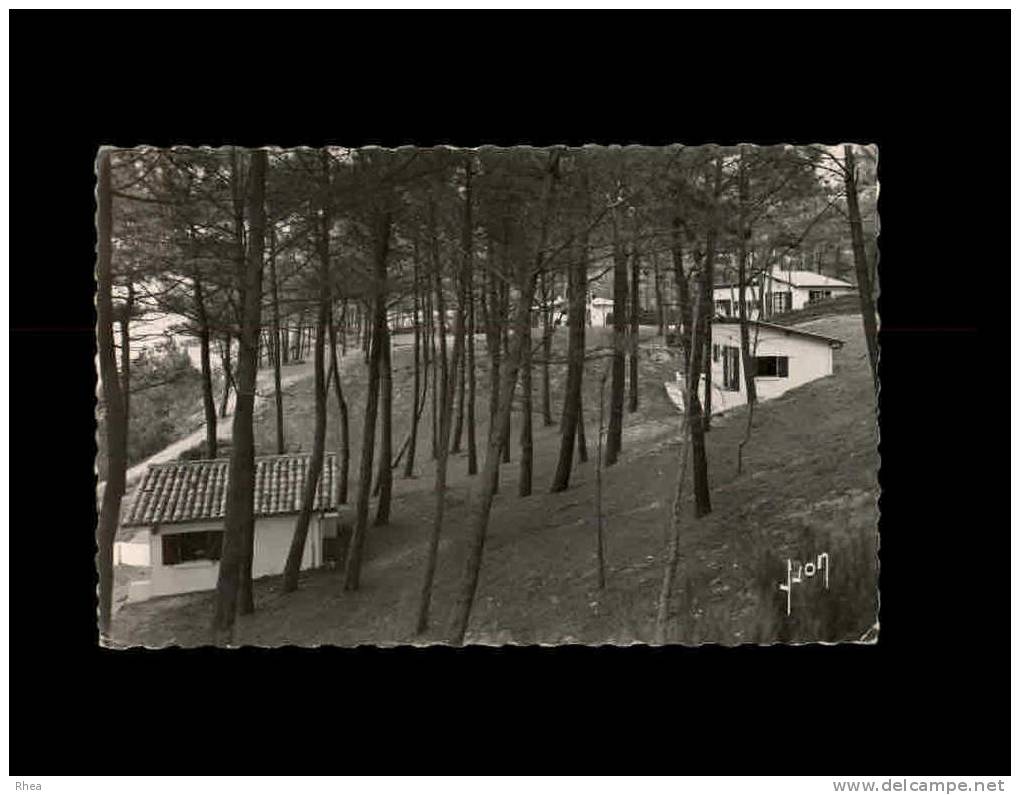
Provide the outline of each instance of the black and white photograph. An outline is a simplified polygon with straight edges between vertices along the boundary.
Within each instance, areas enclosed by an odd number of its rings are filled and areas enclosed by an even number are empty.
[[[1000,519],[1012,467],[1003,461],[1012,364],[1011,267],[994,242],[1014,227],[1009,154],[992,145],[1010,113],[1007,14],[742,7],[623,13],[446,13],[260,9],[242,18],[211,2],[185,16],[162,4],[114,13],[12,11],[9,18],[8,253],[10,482],[8,553],[10,789],[48,794],[196,792],[466,795],[773,792],[1002,793],[1009,782],[1013,551],[1009,518]]]
[[[254,646],[876,643],[879,634],[878,507],[879,150],[859,141],[808,145],[271,148],[102,147],[97,156],[97,424],[99,625],[107,647]]]

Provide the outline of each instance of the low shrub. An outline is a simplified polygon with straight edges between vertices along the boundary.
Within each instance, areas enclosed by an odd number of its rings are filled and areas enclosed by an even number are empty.
[[[700,569],[694,574],[686,574],[683,581],[681,629],[683,643],[739,643],[844,642],[861,640],[878,619],[878,559],[874,533],[820,531],[804,524],[796,533],[795,541],[783,549],[778,549],[757,532],[740,546],[740,559],[754,561],[742,592],[720,599],[713,594],[713,585],[720,582],[711,573]],[[789,593],[779,587],[789,581],[791,589]],[[822,561],[826,567],[819,566],[819,555],[828,556]],[[809,577],[808,563],[815,569]]]

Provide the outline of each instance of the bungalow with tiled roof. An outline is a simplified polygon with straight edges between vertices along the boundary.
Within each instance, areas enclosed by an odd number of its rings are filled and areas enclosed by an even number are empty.
[[[148,528],[151,580],[132,583],[129,599],[136,602],[152,597],[214,589],[217,581],[225,518],[229,459],[170,462],[151,466],[135,494],[122,526]],[[255,526],[253,577],[282,574],[304,492],[311,454],[305,453],[257,457],[254,500]],[[337,535],[336,507],[337,455],[327,452],[314,503],[315,515],[310,525],[301,569],[318,568],[325,560],[324,549]]]

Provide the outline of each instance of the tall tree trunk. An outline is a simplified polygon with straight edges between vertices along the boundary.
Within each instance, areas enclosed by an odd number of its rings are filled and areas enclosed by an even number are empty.
[[[468,380],[467,421],[468,471],[469,476],[477,474],[478,470],[477,442],[476,437],[476,379],[475,356],[476,314],[474,295],[473,256],[472,252],[469,279],[469,326],[467,340],[467,376]]]
[[[578,463],[586,463],[588,460],[588,454],[585,430],[585,423],[583,403],[583,396],[578,405],[577,418],[577,455]]]
[[[340,325],[340,336],[342,356],[346,356],[347,352],[347,338],[350,322],[348,311],[348,302],[345,297],[342,302]]]
[[[420,414],[419,407],[425,395],[419,396],[421,384],[422,332],[420,321],[421,317],[419,311],[420,303],[420,289],[418,240],[416,235],[414,242],[413,271],[413,308],[412,312],[414,340],[414,349],[412,411],[407,452],[403,474],[406,479],[413,476],[417,442],[417,434]]]
[[[609,370],[604,370],[600,380],[599,399],[599,418],[597,447],[595,495],[596,501],[596,541],[597,583],[600,590],[605,587],[605,554],[603,511],[602,500],[603,493],[602,482],[603,458],[603,440],[605,433],[604,417],[605,391],[605,384]]]
[[[510,438],[512,418],[512,393],[511,396],[511,411],[507,413],[502,428],[503,444],[502,449],[502,463],[510,463],[511,459],[510,448]],[[501,287],[500,294],[500,318],[510,318],[510,292],[508,283],[504,283]],[[502,355],[505,361],[510,355],[510,330],[508,324],[504,322],[501,325]],[[529,308],[528,322],[530,325],[530,305]]]
[[[705,347],[702,341],[708,328],[703,311],[705,302],[701,293],[704,289],[704,278],[701,283],[692,303],[692,309],[695,313],[691,321],[691,333],[688,370],[690,383],[689,398],[685,405],[688,426],[691,440],[695,502],[695,517],[705,516],[711,511],[704,418],[699,386],[701,378]]]
[[[481,478],[481,485],[471,523],[471,532],[464,575],[455,606],[451,641],[455,646],[463,644],[477,587],[489,518],[499,476],[501,446],[506,442],[499,433],[490,433]],[[507,357],[501,375],[497,428],[505,425],[512,408],[512,398],[523,354],[534,296],[536,277],[542,267],[555,189],[560,151],[554,150],[551,154],[545,189],[541,227],[535,263],[529,263],[519,269],[520,296],[515,314],[515,330],[511,354]]]
[[[275,406],[276,428],[276,450],[278,454],[285,454],[284,422],[281,363],[280,322],[280,311],[278,289],[278,280],[276,266],[276,244],[275,227],[271,224],[268,229],[270,280],[272,308],[272,328]]]
[[[430,535],[416,624],[416,633],[421,634],[428,628],[432,589],[438,558],[439,544],[443,527],[453,404],[457,385],[453,378],[448,378],[446,362],[446,316],[442,290],[442,277],[439,269],[438,250],[435,234],[435,205],[429,201],[429,226],[433,241],[433,261],[437,290],[437,307],[439,311],[440,353],[442,360],[442,381],[440,425],[437,463],[435,471],[435,510],[432,531]],[[462,264],[460,278],[461,284],[466,284],[473,257],[471,239],[472,230],[471,215],[471,163],[469,154],[465,164],[465,180],[467,200],[462,241]],[[465,336],[463,307],[459,307],[455,316],[453,362],[464,359]]]
[[[127,282],[127,296],[122,308],[120,319],[121,361],[121,388],[124,406],[124,414],[126,426],[130,428],[131,406],[130,396],[131,374],[131,359],[130,326],[135,296],[133,279],[128,273]]]
[[[671,253],[673,261],[674,275],[674,288],[676,292],[676,301],[678,305],[677,331],[684,358],[689,368],[690,360],[690,339],[691,333],[690,322],[692,310],[688,284],[683,262],[683,240],[682,221],[679,216],[673,216],[671,230]]]
[[[502,339],[500,327],[500,306],[496,284],[495,265],[496,259],[494,242],[490,237],[488,248],[487,268],[483,293],[488,293],[488,300],[484,302],[487,350],[490,360],[489,436],[496,432],[496,422],[498,407],[502,350]]]
[[[289,317],[286,317],[280,330],[279,337],[279,347],[283,364],[288,364],[290,360],[290,336]]]
[[[201,279],[196,275],[192,280],[198,324],[198,333],[200,345],[200,363],[202,378],[202,387],[206,434],[206,448],[203,456],[214,460],[217,456],[217,413],[213,391],[210,349],[210,332]]]
[[[748,403],[747,423],[746,421],[744,436],[738,444],[737,455],[737,476],[742,474],[743,453],[745,446],[750,442],[752,430],[754,414],[756,403]]]
[[[703,359],[703,368],[705,384],[704,399],[704,429],[707,434],[711,429],[711,418],[713,398],[712,379],[713,378],[712,371],[713,366],[712,357],[712,345],[710,336],[706,336],[704,344]],[[709,319],[707,324],[711,325],[711,319]]]
[[[466,404],[466,368],[464,357],[466,350],[466,340],[462,340],[460,348],[463,352],[460,359],[454,358],[455,388],[456,395],[454,425],[451,446],[451,452],[456,453],[460,452],[463,435]],[[462,309],[458,308],[455,323],[459,325],[462,329],[466,329],[466,319],[461,316]]]
[[[312,453],[302,493],[302,506],[296,522],[283,574],[283,593],[297,590],[301,565],[304,554],[310,521],[315,508],[315,497],[323,466],[326,430],[326,416],[327,382],[325,372],[325,328],[327,323],[328,301],[326,312],[320,309],[316,329],[316,345],[314,353],[314,374],[315,418]]]
[[[554,424],[552,414],[551,402],[550,363],[552,352],[552,344],[554,331],[553,320],[553,301],[555,297],[555,278],[551,279],[552,283],[550,290],[549,280],[544,270],[541,275],[541,281],[543,308],[542,363],[541,407],[544,426],[548,427]]]
[[[748,184],[748,177],[744,160],[745,148],[741,146],[738,177],[739,206],[738,211],[738,312],[740,323],[740,341],[742,366],[748,403],[752,407],[757,400],[756,387],[754,376],[754,360],[750,345],[746,292],[748,288],[747,264],[748,256],[747,242],[752,232],[747,224]]]
[[[375,524],[380,527],[389,523],[392,494],[392,414],[393,398],[391,352],[391,339],[387,317],[380,328],[381,334],[380,388],[381,392],[381,433],[378,478],[379,499],[377,505]]]
[[[232,338],[228,331],[221,340],[220,348],[221,354],[221,362],[224,375],[224,381],[219,412],[220,418],[225,418],[227,414],[229,395],[230,390],[233,385],[236,394],[236,388],[231,359],[231,350]]]
[[[429,207],[428,224],[430,240],[430,256],[433,281],[432,289],[434,294],[435,320],[433,325],[434,351],[434,372],[432,396],[433,406],[433,459],[439,460],[441,430],[444,407],[443,401],[449,383],[452,379],[449,371],[450,365],[447,348],[447,309],[445,299],[436,217],[436,208],[434,203],[430,202]]]
[[[634,237],[631,255],[630,315],[629,343],[628,347],[629,359],[629,396],[628,411],[633,414],[638,410],[639,396],[639,352],[640,306],[639,298],[640,282],[640,260],[637,241],[637,229],[635,222]]]
[[[340,376],[340,367],[336,351],[337,335],[331,311],[329,321],[329,329],[331,360],[331,376],[334,384],[339,413],[339,469],[337,479],[337,504],[346,504],[348,499],[348,491],[350,452],[349,414],[347,403],[344,396]]]
[[[427,328],[429,361],[432,375],[431,382],[431,453],[433,461],[438,458],[439,420],[438,410],[439,412],[438,393],[441,388],[436,340],[436,323],[434,289],[430,286],[426,291],[428,311],[428,323]],[[439,245],[430,241],[431,262],[434,270],[438,255],[434,249]]]
[[[679,561],[683,489],[688,467],[689,451],[693,451],[692,432],[695,416],[685,411],[680,434],[680,458],[670,517],[670,532],[665,556],[666,560],[657,608],[656,633],[655,639],[657,644],[665,645],[670,605]],[[683,385],[684,406],[688,407],[697,401],[697,381],[700,376],[691,370],[686,375]],[[704,348],[698,342],[699,313],[700,305],[696,302],[692,307],[693,316],[690,323],[692,337],[691,342],[692,350]]]
[[[462,247],[464,254],[464,260],[462,277],[463,287],[462,293],[467,309],[467,327],[464,332],[466,347],[461,356],[463,362],[462,369],[461,399],[463,402],[465,387],[467,391],[467,406],[466,411],[467,425],[468,475],[477,475],[477,449],[475,419],[476,380],[475,365],[475,327],[474,250],[475,246],[474,229],[471,156],[469,154],[465,163],[465,210],[462,231]]]
[[[363,348],[366,364],[370,364],[372,353],[372,339],[375,328],[375,321],[369,322],[368,315],[369,314],[368,307],[364,307],[363,312],[364,319],[363,326]],[[373,312],[374,319],[374,309]]]
[[[102,495],[97,528],[97,566],[99,574],[99,630],[101,638],[108,638],[111,630],[113,593],[113,548],[119,521],[121,502],[126,488],[127,446],[127,421],[122,390],[117,370],[113,325],[112,279],[112,186],[110,154],[107,150],[99,153],[97,200],[98,251],[97,264],[97,344],[104,405],[107,460],[107,476]]]
[[[701,373],[701,362],[704,346],[696,341],[704,337],[703,329],[704,319],[700,314],[703,299],[698,289],[692,299],[683,266],[682,245],[682,222],[679,216],[674,216],[672,223],[672,253],[674,268],[674,277],[681,328],[679,334],[688,382],[694,385],[690,390],[690,395],[684,406],[691,440],[694,476],[695,508],[698,517],[711,511],[707,472],[707,460],[704,441],[704,427],[698,386]]]
[[[243,163],[235,147],[232,151],[231,187],[234,198],[235,244],[235,256],[237,273],[245,272],[247,252],[246,247],[252,243],[247,239],[244,221],[245,209],[244,178]],[[242,548],[240,557],[237,605],[237,613],[242,615],[254,613],[253,576],[254,542],[254,513],[251,520],[243,525]],[[224,366],[226,382],[237,397],[237,385],[230,359],[231,347],[231,337],[228,331],[224,340],[225,362]],[[254,368],[257,376],[261,354],[261,321],[254,339]],[[227,409],[227,385],[225,385],[223,402],[221,406],[221,416],[225,416]],[[266,224],[265,196],[263,189],[262,208],[264,228]],[[259,248],[260,268],[264,270],[263,250]],[[260,297],[262,288],[261,283],[265,272],[260,270]],[[260,245],[265,243],[265,227]],[[238,349],[242,345],[238,337]]]
[[[453,360],[456,394],[456,411],[454,419],[451,452],[460,452],[463,433],[466,393],[466,364],[464,360],[466,352],[466,340],[462,339],[458,343],[455,339],[454,345],[460,352],[459,358],[455,355]],[[464,281],[465,267],[457,281],[458,302],[455,317],[455,329],[460,329],[458,333],[463,337],[466,333],[466,285]],[[466,259],[468,249],[471,245],[471,231],[469,227],[465,227],[462,232],[462,257]]]
[[[560,428],[561,440],[558,460],[550,492],[565,491],[569,486],[573,460],[575,443],[578,433],[583,434],[582,391],[585,351],[585,294],[586,290],[588,245],[587,234],[583,234],[577,252],[568,270],[568,332],[567,371],[565,391]],[[579,454],[583,443],[577,439]]]
[[[658,328],[657,335],[664,338],[666,331],[666,317],[664,303],[662,276],[659,260],[659,252],[653,248],[652,254],[656,308],[656,312]]]
[[[416,402],[417,404],[417,416],[411,419],[420,425],[420,419],[424,409],[428,387],[427,370],[425,372],[426,377],[419,397]],[[397,455],[393,460],[392,464],[392,468],[396,469],[400,464],[408,447],[411,440],[410,431],[405,438]],[[413,473],[408,475],[405,471],[405,477],[411,477]]]
[[[486,348],[490,363],[490,378],[488,424],[488,437],[497,432],[497,420],[502,352],[499,322],[499,312],[498,291],[495,285],[496,275],[496,247],[493,238],[489,235],[487,244],[486,269],[483,273],[483,281],[480,293],[486,340]]]
[[[219,570],[213,626],[215,643],[232,642],[240,579],[243,575],[246,541],[252,537],[254,526],[255,451],[253,426],[258,337],[261,323],[262,281],[265,226],[264,198],[267,157],[265,150],[256,150],[251,153],[251,169],[248,194],[249,242],[247,262],[239,274],[243,288],[237,383],[237,397],[232,430],[232,443],[226,500],[225,530]]]
[[[442,372],[442,387],[440,396],[437,459],[435,470],[435,501],[433,526],[430,534],[416,623],[416,632],[421,635],[428,627],[432,588],[438,557],[438,551],[444,517],[452,412],[455,388],[455,381],[448,377],[446,360],[447,356],[445,308],[441,288],[437,290],[439,341]],[[455,331],[454,350],[454,360],[463,341]],[[455,326],[460,324],[460,314],[455,319]],[[437,273],[437,282],[441,281],[441,276]]]
[[[380,379],[387,310],[387,262],[389,251],[392,220],[389,210],[376,211],[373,234],[373,254],[374,298],[373,303],[374,327],[371,337],[368,386],[366,400],[365,419],[356,510],[356,518],[345,569],[344,590],[353,591],[359,589],[362,558],[368,523],[369,502],[372,483],[376,425],[379,403]]]
[[[712,205],[706,244],[706,251],[702,275],[703,279],[702,298],[704,305],[702,309],[705,320],[703,371],[705,376],[704,431],[710,431],[712,408],[712,325],[714,314],[714,269],[717,241],[717,232],[719,221],[719,204],[722,182],[722,157],[716,157],[715,164]]]
[[[880,384],[877,371],[879,355],[877,333],[877,318],[874,295],[874,287],[865,247],[862,222],[859,205],[856,157],[852,145],[844,145],[844,177],[852,247],[866,343],[876,395]]]
[[[613,466],[617,461],[622,448],[622,434],[625,384],[625,354],[627,346],[627,308],[628,288],[627,255],[622,238],[622,208],[618,207],[613,210],[613,258],[614,262],[613,279],[614,302],[613,309],[613,345],[609,421],[606,445],[606,466]]]
[[[521,460],[519,471],[518,493],[520,497],[531,496],[532,490],[533,458],[532,407],[532,350],[531,321],[529,316],[529,321],[526,325],[524,333],[524,342],[522,348],[523,360],[521,366],[522,408],[522,420],[520,434]]]
[[[462,645],[465,636],[479,576],[486,532],[493,499],[497,489],[502,448],[505,443],[505,429],[512,407],[513,393],[521,361],[530,301],[534,293],[534,273],[527,281],[515,314],[515,334],[510,355],[502,362],[497,412],[493,432],[489,434],[484,462],[480,476],[480,491],[471,521],[471,534],[465,572],[455,607],[451,644]]]
[[[326,440],[328,384],[325,371],[326,331],[331,322],[332,302],[330,283],[330,258],[329,235],[332,222],[329,201],[329,154],[323,149],[320,154],[322,166],[321,185],[322,197],[313,215],[317,226],[316,251],[319,262],[319,296],[313,370],[314,374],[315,418],[312,450],[302,494],[301,509],[296,522],[283,574],[283,593],[297,591],[310,521],[315,508],[315,499],[322,473]]]

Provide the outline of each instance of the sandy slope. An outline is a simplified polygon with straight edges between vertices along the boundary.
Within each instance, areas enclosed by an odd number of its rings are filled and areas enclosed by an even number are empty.
[[[758,407],[741,477],[735,473],[736,449],[745,432],[746,408],[715,418],[708,443],[714,513],[702,520],[685,519],[681,564],[670,637],[674,641],[738,643],[746,641],[859,637],[874,620],[877,479],[877,431],[859,315],[817,319],[809,327],[848,341],[836,357],[835,373]],[[514,428],[513,463],[502,468],[468,640],[477,643],[648,642],[653,636],[656,598],[661,578],[668,509],[675,489],[677,415],[662,386],[675,370],[674,362],[647,357],[641,361],[641,411],[625,418],[625,450],[620,463],[605,472],[603,508],[607,531],[608,587],[601,593],[595,586],[594,554],[595,512],[593,463],[579,465],[568,492],[547,494],[558,447],[558,430],[535,417],[535,493],[524,500],[516,495],[518,452]],[[434,592],[434,628],[421,639],[411,633],[433,500],[426,430],[414,479],[396,478],[391,525],[370,529],[361,591],[344,594],[338,573],[326,570],[305,573],[299,593],[282,596],[275,577],[256,582],[257,613],[240,621],[238,641],[257,645],[442,642],[463,568],[473,485],[462,454],[452,458],[448,513]],[[115,634],[124,644],[205,644],[212,596],[197,594],[127,606],[117,617]],[[797,616],[787,622],[777,611],[779,564],[785,557],[817,552],[831,550],[841,575],[829,592],[798,592]],[[594,458],[598,409],[598,378],[604,365],[597,355],[589,362],[585,395],[589,446]],[[298,384],[288,416],[293,434],[304,434],[306,408]],[[360,437],[357,381],[349,377],[353,436]],[[486,394],[479,391],[480,441],[485,438]],[[395,357],[395,369],[406,376],[407,357]],[[561,381],[556,378],[552,406],[559,409]],[[263,421],[261,433],[272,437],[270,417]]]

